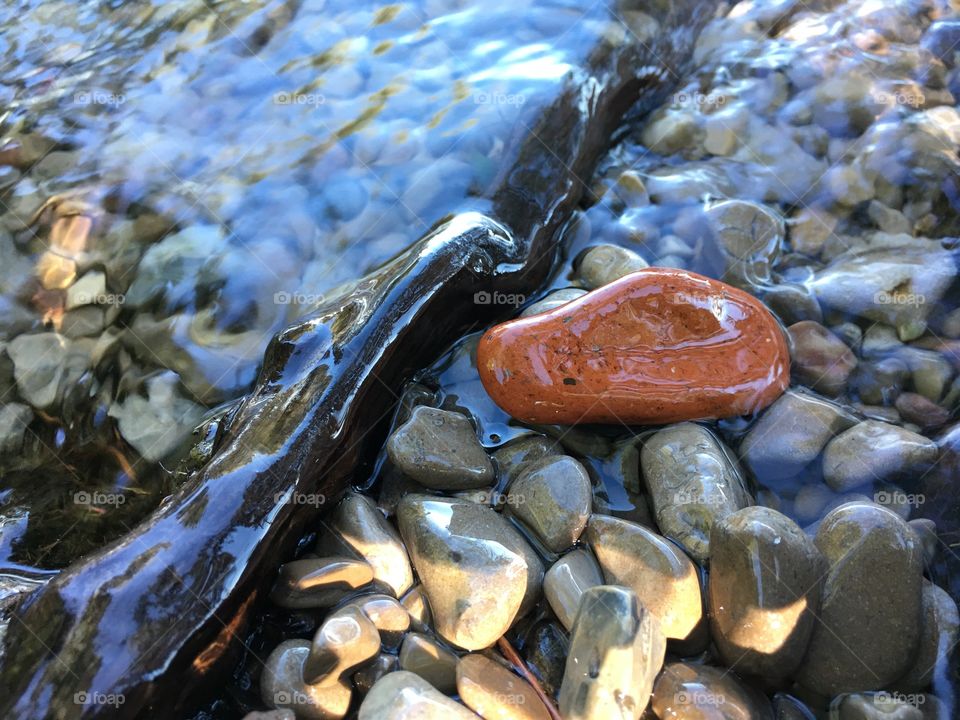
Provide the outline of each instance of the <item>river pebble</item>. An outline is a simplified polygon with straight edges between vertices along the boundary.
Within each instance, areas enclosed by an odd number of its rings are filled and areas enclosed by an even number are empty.
[[[710,532],[714,523],[753,502],[730,450],[705,427],[692,423],[684,423],[661,429],[644,442],[641,459],[643,477],[655,513],[657,525],[663,534],[676,540],[699,562],[704,563],[710,555]]]
[[[579,280],[587,290],[593,290],[636,271],[649,267],[648,263],[638,254],[626,248],[614,245],[600,245],[592,248],[587,251],[580,262],[578,273]]]
[[[414,673],[401,670],[385,675],[370,689],[358,711],[358,720],[409,720],[413,718],[420,720],[477,720],[479,716],[439,692],[427,682]]]
[[[480,488],[491,484],[494,478],[492,463],[481,445],[469,420],[457,413],[418,405],[413,411],[408,421],[391,435],[387,444],[387,452],[392,462],[406,475],[428,488],[443,490],[459,490]]]
[[[327,616],[313,639],[308,657],[303,666],[303,679],[308,684],[330,685],[338,683],[344,674],[374,658],[381,650],[381,641],[379,633],[374,623],[356,606],[348,605]]]
[[[713,638],[725,663],[743,673],[768,678],[790,678],[803,658],[819,609],[822,575],[826,568],[822,557],[810,538],[789,518],[771,509],[754,506],[731,514],[715,523],[711,535],[712,550],[708,585],[709,613]]]
[[[420,633],[412,632],[406,635],[400,648],[399,657],[399,665],[401,669],[417,674],[441,692],[449,695],[456,694],[457,686],[457,656],[427,636]]]
[[[492,509],[466,501],[419,495],[408,495],[401,502],[397,512],[400,530],[426,595],[437,632],[450,643],[467,650],[477,650],[490,646],[504,633],[518,615],[528,609],[540,592],[543,573],[541,562],[520,534]]]
[[[857,358],[842,340],[818,323],[811,321],[803,321],[789,326],[788,331],[791,341],[791,358],[793,371],[800,382],[826,395],[835,396],[844,392],[848,376],[857,367]]]
[[[815,460],[833,436],[855,425],[857,420],[842,408],[810,394],[790,390],[786,393],[758,418],[740,445],[740,454],[760,482],[766,483],[794,476]]]
[[[871,420],[866,420],[840,434],[829,442],[823,454],[823,476],[828,485],[838,492],[844,492],[868,483],[890,481],[922,473],[934,463],[938,453],[936,444],[922,436],[895,425]]]
[[[819,525],[814,542],[826,559],[829,569],[824,581],[818,622],[814,626],[809,646],[798,676],[802,685],[822,695],[832,696],[840,693],[875,690],[889,686],[909,669],[918,649],[922,617],[921,607],[923,562],[922,551],[914,533],[897,514],[875,504],[854,502],[842,505],[829,513]]]
[[[629,275],[549,313],[511,321],[488,329],[478,344],[477,365],[484,388],[503,410],[525,422],[572,424],[590,422],[649,424],[703,418],[725,417],[753,412],[779,397],[788,383],[789,360],[784,337],[769,311],[751,296],[712,280],[682,271],[651,268]],[[629,353],[623,350],[622,337],[633,338]],[[716,313],[705,308],[718,303],[726,308]],[[545,369],[539,372],[531,366],[532,358]]]
[[[699,578],[691,560],[665,538],[637,524],[611,517],[594,514],[588,522],[585,538],[595,555],[608,584],[625,586],[635,592],[640,603],[651,611],[659,621],[663,633],[669,638],[686,639],[701,621],[703,613]]]
[[[571,629],[584,592],[592,587],[603,584],[603,577],[599,566],[588,549],[579,548],[569,552],[551,566],[544,576],[543,589],[547,601],[561,623],[567,630]]]
[[[770,703],[763,695],[740,682],[731,671],[704,665],[676,662],[668,664],[658,676],[654,686],[652,708],[659,720],[774,720]]]
[[[666,639],[657,620],[632,591],[622,587],[602,585],[588,589],[583,595],[571,635],[571,643],[558,701],[559,709],[563,717],[569,720],[602,720],[618,718],[636,720],[647,706],[655,679],[663,664],[666,648]]]
[[[310,642],[299,640],[288,640],[279,644],[266,660],[261,676],[260,689],[263,701],[273,708],[293,710],[297,717],[309,720],[338,720],[346,715],[352,696],[351,690],[345,683],[338,681],[324,685],[311,685],[304,682],[303,669],[310,650]]]
[[[293,609],[332,607],[352,592],[370,583],[373,578],[373,570],[366,562],[340,557],[302,559],[289,562],[281,566],[278,578],[270,595],[271,601],[282,607]]]
[[[500,664],[483,655],[474,653],[462,657],[457,665],[456,678],[456,687],[461,700],[471,709],[486,720],[550,720],[550,715],[543,702],[528,683]]]
[[[954,650],[960,633],[960,614],[956,603],[947,591],[924,579],[923,584],[921,633],[918,653],[907,673],[892,685],[904,693],[918,693],[929,687],[937,675],[944,677],[949,672],[948,667],[951,654]]]
[[[581,464],[570,456],[555,456],[532,461],[526,465],[509,487],[506,500],[509,511],[532,530],[549,551],[560,552],[574,544],[579,538],[585,527],[590,514],[592,494],[589,475]]]
[[[371,567],[375,581],[385,584],[398,598],[413,586],[413,575],[408,555],[396,530],[390,525],[371,499],[358,493],[348,493],[336,508],[330,521],[330,527],[344,543]]]

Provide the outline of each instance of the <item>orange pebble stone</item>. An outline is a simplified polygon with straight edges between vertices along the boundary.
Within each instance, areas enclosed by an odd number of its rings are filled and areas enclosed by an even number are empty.
[[[486,392],[507,413],[525,422],[557,424],[596,423],[659,424],[698,419],[714,419],[753,413],[771,404],[790,384],[789,352],[780,325],[758,299],[724,283],[687,271],[663,268],[647,268],[623,277],[551,311],[493,326],[480,340],[477,352],[478,371]]]

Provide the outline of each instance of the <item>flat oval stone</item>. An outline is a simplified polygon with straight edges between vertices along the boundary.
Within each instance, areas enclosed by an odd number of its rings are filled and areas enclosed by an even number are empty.
[[[542,459],[529,463],[510,486],[507,498],[507,506],[510,512],[532,530],[544,545],[552,552],[561,552],[575,543],[585,527],[590,514],[592,495],[589,475],[583,466],[574,458],[561,455]]]
[[[478,716],[462,705],[445,696],[416,674],[406,671],[400,670],[383,676],[368,692],[358,711],[357,720],[461,720],[478,720]]]
[[[774,720],[773,711],[769,701],[763,694],[740,682],[729,669],[681,662],[676,662],[666,666],[655,681],[652,708],[659,720],[687,719],[685,720]]]
[[[906,673],[917,654],[922,629],[922,590],[923,556],[918,537],[895,512],[872,503],[856,502],[842,505],[829,513],[820,523],[814,542],[827,561],[829,569],[824,581],[819,614],[797,679],[802,686],[822,695],[831,696],[847,692],[879,690],[886,687]]]
[[[351,592],[371,582],[373,578],[373,569],[365,562],[343,557],[327,557],[302,559],[289,562],[281,566],[278,578],[269,598],[279,606],[290,609],[299,609],[331,607],[343,599]]]
[[[657,618],[666,637],[682,640],[690,636],[703,616],[699,578],[694,565],[688,557],[663,537],[637,524],[611,517],[593,514],[588,523],[585,536],[600,565],[607,583],[627,587],[635,592],[641,604],[649,609]]]
[[[388,587],[398,598],[413,586],[413,575],[408,555],[396,530],[391,526],[373,501],[366,496],[352,492],[347,494],[337,507],[330,526],[351,550],[367,562],[372,569],[374,578]]]
[[[428,682],[436,689],[446,694],[455,694],[457,689],[457,656],[424,634],[412,632],[405,636],[399,652],[399,665],[402,670],[413,672]]]
[[[274,709],[292,709],[298,718],[309,720],[337,720],[345,716],[350,705],[352,694],[348,686],[340,681],[325,685],[310,685],[304,682],[303,668],[310,652],[310,643],[303,640],[289,640],[281,643],[274,649],[265,663],[260,682],[261,696],[264,702]]]
[[[490,508],[463,500],[422,495],[406,495],[397,509],[400,530],[428,600],[437,632],[446,640],[463,649],[476,650],[490,646],[508,629],[516,617],[525,613],[539,597],[543,575],[543,564],[517,530],[499,514]]]
[[[714,419],[753,413],[773,402],[789,385],[789,355],[782,331],[769,311],[755,298],[721,282],[686,271],[663,268],[650,268],[632,273],[554,310],[501,324],[488,330],[477,345],[478,368],[482,383],[494,402],[511,415],[526,422],[554,424],[599,423],[658,424],[697,419]]]
[[[457,690],[463,702],[486,720],[550,720],[550,715],[543,702],[528,683],[500,664],[480,654],[470,654],[460,659],[457,669]]]
[[[589,551],[581,547],[569,552],[551,566],[544,576],[543,589],[545,597],[559,620],[568,630],[572,628],[583,593],[589,588],[604,584],[600,568]]]
[[[712,526],[710,576],[708,580],[710,620],[713,637],[722,659],[740,672],[767,678],[789,678],[803,659],[819,607],[822,574],[826,568],[822,557],[810,538],[789,518],[769,508],[753,506],[729,515]]]

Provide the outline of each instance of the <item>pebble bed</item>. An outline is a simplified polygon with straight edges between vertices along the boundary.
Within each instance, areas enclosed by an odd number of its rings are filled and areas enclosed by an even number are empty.
[[[594,190],[566,235],[567,260],[546,295],[516,309],[519,316],[541,313],[648,265],[693,270],[725,281],[761,299],[779,320],[789,341],[793,383],[773,404],[749,418],[640,428],[530,425],[509,417],[485,395],[476,367],[477,335],[469,336],[405,387],[378,471],[338,503],[280,572],[270,598],[275,608],[256,640],[265,650],[262,664],[249,657],[239,684],[260,689],[258,718],[579,718],[793,718],[947,720],[958,713],[947,673],[960,622],[955,598],[928,578],[937,555],[953,553],[927,515],[922,480],[939,462],[934,433],[951,422],[960,402],[955,236],[960,118],[955,106],[960,21],[947,2],[740,3],[708,25],[699,42],[692,79],[610,153],[590,185]]]

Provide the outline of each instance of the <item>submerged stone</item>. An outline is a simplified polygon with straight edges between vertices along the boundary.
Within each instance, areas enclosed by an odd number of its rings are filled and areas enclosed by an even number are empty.
[[[478,368],[483,385],[495,402],[510,415],[527,422],[570,424],[594,422],[607,423],[650,424],[751,414],[773,402],[789,385],[789,355],[783,334],[770,312],[755,298],[726,284],[682,270],[650,268],[626,276],[552,311],[498,325],[486,332],[478,346]]]

